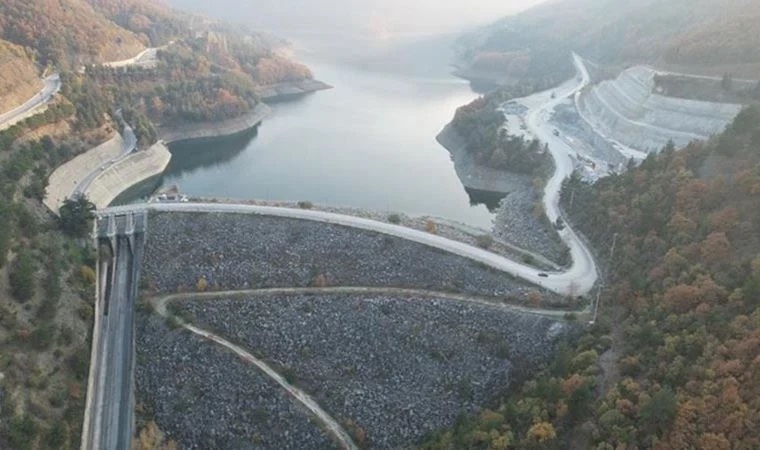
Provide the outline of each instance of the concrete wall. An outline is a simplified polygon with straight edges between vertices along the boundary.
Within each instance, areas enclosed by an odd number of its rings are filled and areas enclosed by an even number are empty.
[[[270,114],[271,110],[266,104],[260,103],[250,113],[238,118],[218,122],[194,123],[173,127],[160,127],[158,131],[159,138],[168,143],[186,140],[196,139],[213,138],[236,134],[247,130],[257,125],[262,121]]]
[[[708,138],[712,135],[721,132],[733,119],[741,109],[740,105],[724,104],[672,98],[654,94],[654,71],[646,67],[637,66],[622,72],[617,79],[604,81],[581,96],[579,103],[582,113],[599,131],[607,136],[635,149],[643,151],[658,151],[670,140],[674,141],[678,147],[683,147],[693,140]]]
[[[123,150],[125,143],[121,136],[117,133],[112,139],[80,155],[57,168],[50,177],[44,201],[45,205],[53,212],[57,212],[65,199],[70,197],[78,185],[91,173],[110,161],[119,157]]]
[[[162,174],[170,162],[171,155],[164,142],[159,142],[146,150],[135,152],[107,169],[95,178],[85,193],[90,200],[99,209],[105,208],[120,194],[134,185],[154,176]]]

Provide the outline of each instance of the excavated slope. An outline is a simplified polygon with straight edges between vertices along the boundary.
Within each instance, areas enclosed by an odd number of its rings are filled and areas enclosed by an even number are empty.
[[[677,147],[683,147],[693,140],[708,138],[712,135],[720,132],[731,122],[741,109],[741,105],[706,102],[667,97],[654,93],[654,71],[648,67],[636,66],[621,73],[617,79],[604,81],[581,95],[578,104],[581,113],[596,129],[599,133],[633,148],[647,152],[657,151],[666,145],[669,140],[673,140]]]

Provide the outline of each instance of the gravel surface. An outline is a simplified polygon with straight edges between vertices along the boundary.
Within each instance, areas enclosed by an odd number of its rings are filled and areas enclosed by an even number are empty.
[[[304,287],[314,284],[318,278],[325,284],[333,286],[378,286],[432,289],[523,300],[534,287],[467,259],[420,244],[383,234],[316,222],[241,214],[151,213],[148,236],[142,270],[144,279],[160,292],[173,292],[184,289],[194,289],[199,278],[205,278],[210,288],[231,289],[273,287]]]
[[[509,193],[501,202],[496,212],[493,234],[499,239],[513,243],[517,246],[537,253],[560,265],[568,265],[570,261],[568,249],[543,213],[537,218],[534,210],[541,201],[535,198],[534,189],[529,183],[525,184]]]
[[[394,215],[399,220],[398,225],[426,232],[430,222],[435,224],[437,235],[475,246],[479,245],[479,239],[488,235],[493,237],[494,241],[487,249],[496,254],[519,261],[524,259],[529,254],[534,258],[536,267],[549,270],[558,268],[552,263],[538,254],[530,254],[530,252],[520,248],[493,235],[492,229],[486,229],[439,217],[424,215],[412,215],[396,212],[388,212],[345,206],[339,206],[324,204],[312,204],[312,210],[322,211],[370,219],[381,222],[392,223],[389,219]],[[254,205],[290,208],[298,208],[298,202],[254,199],[243,200],[194,197],[190,201],[205,203],[240,203]],[[530,178],[520,175],[514,175],[519,179],[515,182],[524,182],[518,177],[525,177],[530,183]]]
[[[182,449],[328,449],[339,448],[321,428],[319,423],[314,419],[278,385],[255,368],[243,362],[234,354],[187,331],[169,329],[160,317],[141,314],[137,321],[137,340],[136,391],[137,403],[144,405],[146,412],[139,415],[138,419],[155,421],[168,438],[177,441]]]
[[[459,414],[478,411],[507,389],[518,369],[524,374],[550,358],[556,344],[574,334],[572,326],[546,318],[453,301],[415,298],[392,298],[380,295],[354,296],[307,295],[267,295],[254,298],[176,301],[173,306],[197,325],[240,344],[271,363],[284,375],[315,397],[316,401],[338,420],[349,418],[365,431],[367,446],[378,449],[405,448],[419,441],[425,434],[454,424]],[[232,368],[225,367],[231,374],[218,384],[228,384],[233,391],[242,380]],[[159,372],[152,376],[160,380],[164,374]],[[241,426],[236,419],[230,427]],[[320,448],[304,444],[303,448]]]
[[[550,121],[566,137],[572,138],[571,145],[576,152],[605,161],[615,166],[628,163],[627,158],[617,151],[611,143],[597,134],[588,123],[585,122],[576,109],[574,103],[558,105]]]

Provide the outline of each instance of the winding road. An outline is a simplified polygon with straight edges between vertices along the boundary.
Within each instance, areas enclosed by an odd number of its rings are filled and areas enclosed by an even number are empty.
[[[597,281],[597,268],[590,251],[569,225],[558,232],[571,251],[572,265],[566,271],[544,273],[536,268],[467,244],[422,231],[364,218],[313,210],[252,205],[215,203],[178,203],[143,204],[112,207],[98,211],[99,218],[104,221],[107,216],[130,216],[147,212],[202,213],[221,213],[244,214],[314,221],[382,233],[425,245],[467,258],[562,295],[581,296],[589,293]],[[569,145],[553,134],[553,127],[547,122],[557,105],[581,91],[590,81],[588,73],[579,65],[579,78],[568,81],[558,88],[531,96],[528,103],[529,111],[525,121],[528,131],[541,141],[546,142],[555,161],[555,172],[546,185],[543,200],[546,214],[553,223],[562,215],[559,201],[563,181],[573,173],[574,165]],[[94,417],[94,438],[83,442],[83,448],[94,448],[93,443],[106,442],[105,448],[122,448],[128,441],[121,428],[126,425],[114,422],[111,417],[119,417],[117,422],[129,420],[121,414],[121,408],[108,407],[110,414],[105,414],[102,408],[115,402],[127,408],[131,400],[122,396],[125,380],[118,381],[114,371],[129,370],[130,362],[122,360],[123,352],[116,352],[111,363],[103,364],[99,371],[100,381],[87,400],[94,403],[85,422],[85,430],[89,430]],[[276,382],[317,417],[344,448],[355,449],[355,444],[345,430],[310,397],[291,384],[264,362],[256,358],[244,349],[218,336],[189,324],[181,324],[188,330],[227,348],[255,366]],[[480,303],[495,307],[507,308],[533,314],[548,315],[557,318],[564,316],[565,311],[552,311],[501,305],[487,299],[451,294],[432,293],[418,290],[392,290],[398,295],[416,295]],[[112,344],[100,345],[94,352],[94,358],[105,358],[109,348],[133,345],[133,335],[127,330],[106,327],[97,341]],[[375,288],[331,288],[343,293],[378,292]],[[128,317],[117,305],[106,322],[117,321],[113,316]],[[156,304],[158,313],[167,315],[165,304],[169,297]],[[121,384],[122,390],[114,390],[106,387],[111,382]],[[117,283],[118,291],[131,292],[129,288]]]
[[[60,91],[62,84],[59,74],[56,73],[44,79],[44,88],[22,105],[12,110],[0,115],[0,130],[6,129],[29,117],[35,110],[47,104]]]
[[[307,409],[326,427],[327,431],[339,441],[342,447],[348,450],[358,450],[358,448],[344,428],[335,419],[322,409],[316,401],[304,391],[293,385],[266,363],[239,346],[234,344],[215,334],[186,323],[175,317],[180,322],[182,327],[191,332],[230,350],[243,360],[254,365],[266,375],[277,383]],[[170,317],[166,306],[167,302],[178,296],[168,296],[152,301],[155,311],[164,318]],[[223,295],[223,293],[214,293],[218,295]],[[189,295],[181,298],[193,297]],[[236,295],[241,294],[237,291]]]
[[[100,215],[115,214],[119,215],[146,211],[248,214],[316,221],[382,233],[416,242],[474,260],[561,295],[586,296],[597,282],[598,272],[592,253],[569,224],[557,232],[570,249],[572,264],[566,271],[544,273],[536,268],[467,244],[417,230],[369,219],[320,211],[252,205],[212,203],[154,203],[114,207],[99,211]],[[549,122],[552,111],[562,102],[578,93],[590,83],[590,77],[581,64],[576,64],[580,76],[565,83],[558,88],[534,95],[530,98],[537,103],[527,115],[526,124],[529,130],[537,139],[547,143],[555,163],[555,172],[546,185],[543,200],[547,217],[553,224],[562,215],[559,203],[563,181],[572,174],[575,165],[570,155],[574,152],[566,142],[553,134],[553,127]]]
[[[134,205],[118,206],[99,211],[100,216],[111,214],[122,215],[146,211],[185,213],[221,213],[246,214],[306,220],[343,226],[386,234],[422,244],[465,257],[524,280],[559,294],[576,296],[585,295],[590,291],[597,279],[596,268],[590,253],[574,233],[562,233],[577,240],[573,253],[574,263],[568,271],[559,273],[547,273],[548,277],[541,277],[538,269],[509,259],[483,249],[426,232],[365,218],[312,210],[252,205],[213,203],[152,203]]]

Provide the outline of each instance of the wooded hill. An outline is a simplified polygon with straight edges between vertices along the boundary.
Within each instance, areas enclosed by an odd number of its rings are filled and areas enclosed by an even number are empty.
[[[89,62],[102,62],[129,58],[137,54],[148,44],[148,40],[116,24],[97,11],[85,0],[4,0],[0,5],[0,38],[32,50],[41,66],[53,63],[64,68],[77,66]]]
[[[42,203],[49,175],[56,167],[112,137],[121,125],[115,110],[120,108],[144,147],[157,139],[154,123],[218,120],[246,113],[258,102],[255,86],[312,76],[306,67],[275,55],[270,39],[233,27],[186,16],[142,0],[1,0],[0,5],[0,36],[16,43],[0,42],[0,88],[15,89],[18,98],[8,100],[8,110],[28,99],[41,87],[40,76],[46,68],[61,73],[62,89],[44,111],[0,132],[0,449],[79,449],[90,354],[90,333],[92,329],[96,253],[87,237],[91,225],[87,200],[62,208],[62,220],[53,216]],[[101,61],[133,57],[147,45],[160,46],[174,40],[173,44],[159,52],[157,67],[110,69],[99,65]]]
[[[653,63],[676,69],[714,74],[732,73],[738,77],[760,79],[760,2],[744,0],[645,0],[633,2],[621,0],[548,0],[547,2],[517,15],[505,18],[485,29],[468,36],[463,40],[463,58],[476,69],[498,73],[506,73],[517,79],[554,77],[567,78],[573,75],[570,52],[576,51],[588,58],[607,64]]]
[[[575,345],[562,349],[549,367],[479,416],[463,420],[452,430],[432,438],[424,447],[430,449],[483,449],[538,448],[544,449],[693,448],[709,449],[760,448],[760,297],[760,107],[751,107],[740,114],[726,132],[707,143],[694,143],[678,153],[671,145],[658,155],[650,155],[640,167],[589,186],[574,178],[565,185],[562,202],[571,222],[591,241],[606,273],[599,320]]]
[[[22,47],[0,40],[0,112],[8,111],[22,104],[42,88],[42,83],[39,78],[38,70],[32,59],[32,55]]]

